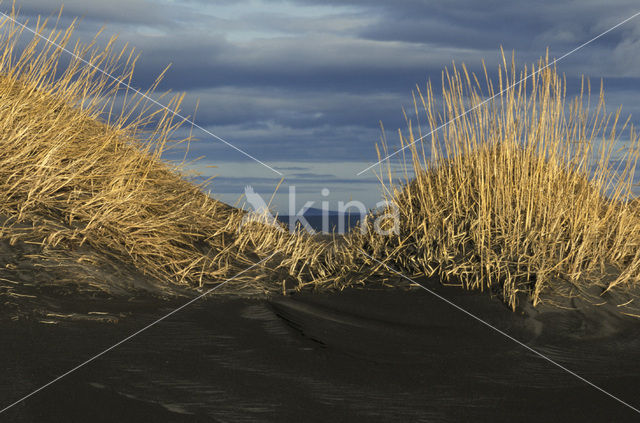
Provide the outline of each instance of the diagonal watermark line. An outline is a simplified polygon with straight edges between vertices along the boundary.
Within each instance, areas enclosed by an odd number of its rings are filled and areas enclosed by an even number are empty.
[[[59,376],[44,385],[18,400],[0,410],[0,414],[6,411],[60,380],[79,369],[92,362],[143,332],[176,313],[202,298],[224,285],[246,272],[268,260],[278,252],[274,252],[274,253],[238,273],[232,277],[219,284],[167,314],[158,319],[120,341],[96,355]]]
[[[362,250],[360,250],[365,256],[385,267],[392,272],[405,279],[419,286],[431,294],[455,308],[471,317],[486,326],[502,335],[518,344],[533,353],[589,385],[608,396],[634,411],[640,414],[640,410],[603,389],[581,376],[534,349],[503,331],[499,329],[472,313],[468,311],[409,277],[397,271],[388,265],[372,257]]]
[[[640,11],[582,44],[534,72],[489,98],[486,99],[480,103],[437,127],[430,132],[413,141],[359,172],[355,175],[359,176],[376,166],[403,151],[407,148],[447,126],[451,123],[465,116],[474,110],[478,108],[507,91],[519,85],[529,78],[534,76],[540,72],[595,41],[610,32],[636,17],[640,15]]]
[[[24,29],[40,38],[46,42],[67,53],[88,66],[106,76],[116,82],[155,104],[163,110],[167,111],[177,117],[183,122],[186,122],[242,154],[281,176],[284,176],[281,172],[277,170],[227,141],[174,110],[170,108],[130,85],[121,79],[116,77],[91,63],[68,49],[44,36],[21,22],[1,11],[0,16],[10,20]]]

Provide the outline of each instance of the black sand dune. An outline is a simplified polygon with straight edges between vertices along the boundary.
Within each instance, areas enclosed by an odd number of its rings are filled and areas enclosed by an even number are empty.
[[[484,421],[548,421],[615,422],[639,421],[639,414],[422,290],[362,290],[350,289],[334,294],[305,294],[267,299],[233,298],[213,295],[171,317],[72,374],[0,415],[0,420],[15,422],[130,422],[147,421],[188,422],[409,421],[434,422]],[[513,313],[497,300],[455,288],[440,287],[435,282],[430,285],[446,297],[637,408],[640,404],[640,376],[637,359],[640,352],[640,323],[607,309],[538,311],[527,308]],[[4,322],[0,327],[3,344],[0,354],[4,369],[0,389],[1,406],[7,405],[160,317],[180,303],[111,300],[93,303],[118,321],[62,320],[54,326],[30,321]]]

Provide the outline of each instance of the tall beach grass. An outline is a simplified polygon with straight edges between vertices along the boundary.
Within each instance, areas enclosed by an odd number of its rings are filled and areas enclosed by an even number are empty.
[[[116,40],[112,39],[102,48],[96,42],[70,44],[76,22],[66,29],[48,28],[47,21],[37,21],[36,33],[25,48],[16,47],[28,34],[10,18],[0,19],[0,216],[7,220],[0,229],[0,237],[16,242],[20,240],[41,245],[42,255],[56,258],[61,266],[70,265],[67,253],[85,245],[135,267],[155,280],[158,286],[179,285],[198,287],[222,282],[275,253],[275,255],[257,268],[234,279],[228,286],[235,290],[246,289],[252,292],[270,292],[305,284],[312,280],[321,283],[330,278],[331,269],[311,265],[334,251],[303,233],[293,234],[259,223],[243,224],[244,213],[211,198],[184,176],[181,165],[163,161],[163,154],[169,149],[188,145],[191,139],[173,139],[182,123],[169,109],[179,112],[182,96],[156,95],[155,90],[162,76],[144,94],[135,92],[107,75],[129,84],[138,58],[131,49],[116,49]],[[168,108],[161,108],[151,102],[150,96],[165,102]],[[64,49],[74,51],[73,58]],[[46,43],[43,37],[56,43]]]
[[[408,130],[400,133],[404,171],[394,172],[389,162],[382,162],[380,176],[387,199],[399,210],[399,231],[393,236],[381,236],[369,226],[365,234],[353,233],[351,240],[354,249],[362,249],[377,259],[412,276],[437,275],[446,283],[457,284],[469,289],[491,290],[514,308],[519,294],[525,294],[536,304],[543,300],[545,291],[599,286],[604,291],[617,287],[630,287],[640,282],[640,217],[632,190],[640,149],[637,133],[626,121],[621,122],[619,110],[611,115],[606,112],[602,88],[596,102],[590,103],[590,84],[583,78],[579,96],[570,99],[566,97],[567,84],[546,57],[536,65],[517,72],[513,58],[509,63],[504,54],[496,82],[491,80],[485,66],[483,75],[473,75],[463,65],[443,72],[443,98],[436,99],[431,85],[414,93],[414,111],[419,121],[408,120]],[[390,152],[384,139],[378,154],[382,159]],[[624,144],[620,137],[622,132],[629,136]],[[448,122],[440,131],[435,129]]]

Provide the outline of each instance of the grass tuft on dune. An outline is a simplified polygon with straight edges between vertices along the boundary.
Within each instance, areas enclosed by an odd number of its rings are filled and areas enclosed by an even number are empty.
[[[545,299],[544,293],[552,290],[570,295],[596,287],[603,292],[611,289],[638,286],[640,274],[640,215],[633,201],[632,185],[640,151],[638,136],[630,125],[625,143],[620,138],[628,122],[619,124],[620,113],[606,114],[602,87],[596,104],[589,103],[590,85],[583,79],[581,93],[570,101],[566,99],[566,83],[546,58],[530,69],[517,73],[514,62],[503,61],[495,87],[485,71],[483,84],[463,66],[443,73],[443,99],[436,100],[431,86],[414,94],[415,115],[427,122],[422,126],[408,119],[408,131],[400,134],[404,165],[398,178],[387,161],[380,172],[386,198],[399,212],[399,231],[393,236],[379,236],[370,224],[365,234],[354,234],[351,243],[376,258],[410,275],[437,275],[446,282],[480,290],[489,289],[515,308],[519,294],[526,294],[536,305]],[[385,157],[389,152],[384,138],[379,156]],[[417,140],[434,130],[433,135]],[[449,121],[440,131],[435,129]]]
[[[301,233],[293,234],[259,223],[242,224],[244,213],[211,198],[184,177],[180,166],[163,161],[162,156],[168,149],[187,146],[191,139],[173,140],[174,131],[183,123],[168,110],[179,110],[182,96],[166,98],[167,110],[157,107],[144,96],[164,98],[153,93],[160,79],[143,95],[129,90],[106,75],[110,74],[127,83],[131,79],[137,59],[132,50],[115,50],[115,38],[100,49],[96,40],[88,45],[76,44],[72,49],[77,57],[71,58],[64,50],[69,44],[76,23],[65,29],[47,29],[47,21],[38,22],[37,33],[56,42],[57,46],[47,43],[39,36],[34,36],[26,48],[17,50],[23,30],[6,17],[1,23],[0,62],[0,214],[5,224],[0,228],[0,239],[41,245],[41,255],[56,259],[60,266],[73,266],[78,258],[67,253],[85,246],[136,268],[156,281],[158,287],[170,285],[197,287],[221,282],[275,253],[274,257],[257,268],[234,279],[233,290],[248,288],[253,292],[277,291],[313,280],[322,282],[329,274],[321,268],[310,274],[310,264],[327,253],[328,247]]]

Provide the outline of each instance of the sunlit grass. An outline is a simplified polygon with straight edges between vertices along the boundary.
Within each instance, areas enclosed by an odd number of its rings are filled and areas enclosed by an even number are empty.
[[[199,187],[184,178],[180,166],[162,160],[167,149],[188,145],[190,139],[173,139],[182,122],[169,111],[152,104],[146,96],[164,99],[169,109],[179,110],[183,96],[165,97],[153,94],[159,80],[143,96],[127,89],[106,75],[111,74],[122,81],[130,82],[137,58],[130,49],[116,50],[114,38],[104,47],[97,47],[97,42],[69,46],[75,25],[61,30],[47,28],[46,22],[37,22],[37,32],[59,45],[53,45],[34,35],[26,48],[17,49],[23,31],[8,18],[0,23],[3,33],[0,43],[0,214],[10,218],[0,232],[2,238],[40,243],[46,256],[53,257],[60,251],[75,250],[84,244],[134,266],[163,285],[173,284],[196,287],[222,282],[274,253],[273,258],[229,284],[235,291],[245,287],[253,292],[277,291],[311,281],[324,282],[330,275],[321,268],[310,274],[310,264],[327,253],[328,247],[305,234],[293,234],[259,223],[241,224],[244,213],[208,197]],[[62,48],[73,50],[77,57],[71,58]],[[59,255],[60,266],[65,266],[65,255]]]
[[[602,283],[605,274],[615,276],[602,289],[638,284],[640,273],[640,220],[633,199],[632,184],[640,150],[637,133],[625,122],[620,123],[620,112],[606,114],[602,89],[595,104],[589,104],[590,86],[583,78],[581,94],[573,99],[566,99],[566,83],[546,58],[535,67],[516,72],[514,61],[503,61],[495,87],[486,70],[481,82],[463,66],[443,73],[443,95],[437,106],[431,85],[414,95],[415,116],[420,116],[423,126],[408,119],[408,130],[400,134],[401,146],[406,146],[405,175],[396,176],[387,162],[382,166],[381,179],[387,199],[399,209],[400,232],[393,236],[380,236],[371,226],[365,235],[354,233],[351,238],[354,248],[361,248],[376,258],[410,275],[438,275],[446,283],[459,284],[470,289],[491,289],[513,308],[519,293],[526,293],[536,305],[544,298],[543,292],[566,283],[579,287]],[[627,128],[629,139],[624,150],[618,151],[620,135]],[[423,140],[416,140],[453,118],[451,123]],[[384,141],[379,156],[384,157],[389,153]],[[504,90],[527,76],[531,77],[512,89]],[[487,104],[480,104],[495,95]]]

